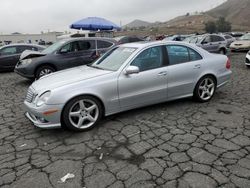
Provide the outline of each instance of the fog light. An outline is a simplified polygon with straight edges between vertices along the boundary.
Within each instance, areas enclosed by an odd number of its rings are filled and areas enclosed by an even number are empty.
[[[44,123],[48,123],[48,121],[44,118],[40,117],[36,117],[39,122]]]

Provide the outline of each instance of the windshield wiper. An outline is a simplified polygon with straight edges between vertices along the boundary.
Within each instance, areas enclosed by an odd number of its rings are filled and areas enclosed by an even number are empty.
[[[102,70],[106,70],[105,69],[100,67],[91,65],[87,65],[87,66],[98,69]]]

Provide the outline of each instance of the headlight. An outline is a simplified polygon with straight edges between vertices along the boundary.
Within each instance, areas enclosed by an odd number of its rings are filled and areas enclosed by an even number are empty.
[[[47,91],[42,94],[43,95],[38,96],[36,102],[35,100],[36,106],[38,106],[39,107],[45,104],[48,100],[51,94],[51,91]]]
[[[25,65],[30,64],[32,61],[32,59],[26,59],[21,61],[23,62],[20,64]]]

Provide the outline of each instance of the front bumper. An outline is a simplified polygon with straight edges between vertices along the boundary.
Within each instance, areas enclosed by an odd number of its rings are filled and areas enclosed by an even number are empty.
[[[250,47],[241,46],[243,47],[237,46],[230,46],[231,51],[249,51],[250,49]]]
[[[14,72],[18,74],[23,77],[30,79],[34,78],[34,75],[30,74],[28,74],[25,68],[17,67],[14,69]]]
[[[25,112],[26,110],[25,116],[37,127],[47,129],[60,128],[61,126],[60,120],[61,118],[61,113],[63,106],[64,105],[44,105],[41,107],[36,107],[36,105],[32,103],[28,103],[26,100],[24,103]],[[52,110],[56,111],[56,112],[49,114],[45,115],[44,113],[49,111]]]
[[[250,54],[247,54],[246,57],[246,63],[244,63],[248,66],[250,66]]]

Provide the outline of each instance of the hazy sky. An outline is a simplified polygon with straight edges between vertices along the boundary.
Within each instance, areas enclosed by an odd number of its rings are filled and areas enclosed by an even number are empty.
[[[110,20],[119,25],[120,25],[120,22],[124,25],[136,19],[139,19],[152,22],[159,21],[166,21],[177,16],[185,14],[188,12],[203,11],[210,9],[225,1],[226,0],[206,0],[208,1],[200,0],[0,0],[0,33],[10,33],[14,32],[29,33],[39,33],[42,31],[64,31],[69,30],[69,25],[74,22],[86,17],[93,16],[99,16]]]

